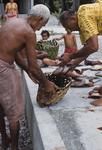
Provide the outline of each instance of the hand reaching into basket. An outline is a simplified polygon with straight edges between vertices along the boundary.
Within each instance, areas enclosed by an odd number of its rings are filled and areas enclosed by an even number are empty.
[[[60,66],[64,66],[71,62],[70,55],[69,53],[64,53],[64,54],[61,60]]]
[[[72,72],[80,63],[80,61],[81,63],[83,59],[84,61],[84,57],[78,58],[74,60],[72,60],[68,63],[66,63],[66,59],[68,55],[66,55],[66,58],[64,56],[65,60],[61,62],[59,66],[53,73],[54,74],[56,74],[57,76],[57,74],[65,76],[67,73],[67,76],[69,72],[69,75],[71,71]],[[63,64],[63,62],[64,62],[64,63]],[[66,64],[66,65],[65,66],[65,64]]]
[[[39,85],[37,96],[37,101],[40,107],[43,107],[50,106],[57,103],[62,100],[63,100],[63,98],[67,92],[71,84],[72,83],[71,78],[67,77],[63,77],[58,75],[55,75],[51,73],[45,73],[46,78],[50,81],[50,83],[49,81],[50,86],[47,86],[46,90],[43,86]]]

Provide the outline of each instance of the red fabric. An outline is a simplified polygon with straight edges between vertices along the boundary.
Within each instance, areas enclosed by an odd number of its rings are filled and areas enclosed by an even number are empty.
[[[10,18],[17,17],[17,14],[7,14],[7,18]]]
[[[76,48],[65,48],[64,54],[65,53],[72,53],[76,52]]]
[[[16,17],[16,15],[8,15],[8,18]]]

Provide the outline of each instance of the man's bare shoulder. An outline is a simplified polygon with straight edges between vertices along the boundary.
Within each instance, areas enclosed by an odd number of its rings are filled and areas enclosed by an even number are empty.
[[[10,19],[6,21],[5,26],[7,25],[8,27],[9,25],[13,27],[14,26],[22,27],[22,25],[24,25],[23,28],[25,26],[26,22],[24,19],[20,18],[14,18]]]
[[[11,28],[12,30],[13,31],[19,31],[17,32],[21,31],[30,32],[34,32],[32,28],[30,26],[25,19],[19,18],[16,18],[9,20],[5,23],[4,28],[6,28],[10,30]]]

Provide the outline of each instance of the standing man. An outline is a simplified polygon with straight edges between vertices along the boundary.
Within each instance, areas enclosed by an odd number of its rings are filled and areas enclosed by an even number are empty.
[[[50,96],[55,94],[55,92],[56,88],[54,84],[46,79],[40,68],[37,63],[37,57],[35,48],[36,42],[36,38],[35,31],[40,29],[40,28],[46,24],[50,16],[50,12],[48,8],[44,5],[40,4],[39,5],[35,5],[31,10],[28,17],[25,19],[17,18],[13,18],[12,20],[8,20],[1,28],[0,31],[0,130],[2,137],[2,145],[5,150],[6,150],[9,145],[10,140],[9,139],[6,133],[4,117],[6,115],[8,119],[9,123],[10,132],[11,138],[11,150],[18,150],[19,125],[19,121],[21,116],[23,112],[23,98],[21,86],[21,81],[18,73],[16,69],[15,70],[14,62],[16,62],[21,68],[27,72],[29,76],[37,82],[42,90],[41,99],[44,98],[45,101],[49,100],[52,97]],[[23,51],[25,48],[25,52],[28,62],[26,66],[24,59],[19,55],[23,48]]]
[[[7,19],[10,18],[14,17],[18,17],[18,7],[17,3],[14,2],[14,0],[9,0],[11,1],[7,3],[5,7],[5,12],[7,15]]]
[[[81,5],[78,10],[77,13],[68,11],[63,12],[60,17],[60,21],[65,29],[70,29],[72,31],[79,31],[80,36],[83,46],[80,50],[75,53],[68,55],[65,56],[63,61],[62,64],[63,66],[72,60],[74,60],[73,64],[73,68],[78,65],[81,61],[85,60],[88,56],[95,52],[97,52],[99,46],[98,43],[98,35],[102,35],[102,0],[97,0],[97,2],[92,4],[89,4]],[[96,105],[102,105],[102,98],[100,101],[93,103]],[[101,88],[102,90],[102,87]]]

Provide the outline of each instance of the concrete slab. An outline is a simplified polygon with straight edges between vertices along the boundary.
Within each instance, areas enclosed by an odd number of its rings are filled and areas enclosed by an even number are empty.
[[[87,98],[87,93],[92,89],[90,88],[70,88],[70,89],[62,101],[55,105],[48,108],[39,108],[39,107],[36,102],[37,85],[34,84],[25,73],[26,80],[30,95],[31,104],[33,108],[32,114],[33,112],[35,117],[34,122],[31,117],[31,122],[33,121],[33,124],[35,124],[35,119],[37,124],[39,133],[41,137],[40,137],[42,141],[42,147],[47,150],[55,150],[56,147],[68,150],[75,150],[76,147],[76,150],[90,150],[91,145],[95,145],[93,150],[101,150],[99,146],[102,146],[101,142],[102,134],[101,130],[97,129],[102,126],[102,116],[101,118],[102,112],[102,108],[100,107],[95,107],[89,104],[92,100]],[[36,140],[34,137],[34,144]],[[47,70],[48,68],[43,71]],[[39,150],[38,147],[37,150]],[[52,70],[54,69],[53,67]]]
[[[28,120],[28,123],[32,139],[33,145],[33,149],[36,150],[66,150],[65,146],[62,139],[60,135],[57,127],[52,116],[51,116],[50,112],[48,108],[42,108],[42,109],[37,105],[36,98],[37,90],[38,86],[33,83],[25,73],[26,83],[27,81],[27,87],[25,84],[26,92],[26,112]]]
[[[102,107],[97,107],[90,105],[90,102],[94,100],[92,99],[88,99],[88,92],[94,87],[86,88],[70,88],[63,100],[61,101],[57,104],[48,108],[40,108],[37,103],[36,101],[36,97],[37,91],[38,86],[33,83],[29,78],[25,72],[24,75],[26,83],[26,99],[27,103],[26,109],[29,127],[31,134],[33,142],[33,146],[34,150],[92,150],[102,150]],[[99,49],[99,52],[91,56],[90,59],[100,59],[101,57],[101,52]],[[89,70],[88,71],[84,73],[90,76],[94,76],[96,72]],[[42,70],[45,72],[53,71],[56,68],[46,68]],[[102,78],[100,78],[100,81],[95,83],[96,86],[100,84],[102,84]],[[99,43],[101,43],[101,39],[99,36]],[[102,49],[102,47],[99,48]]]

